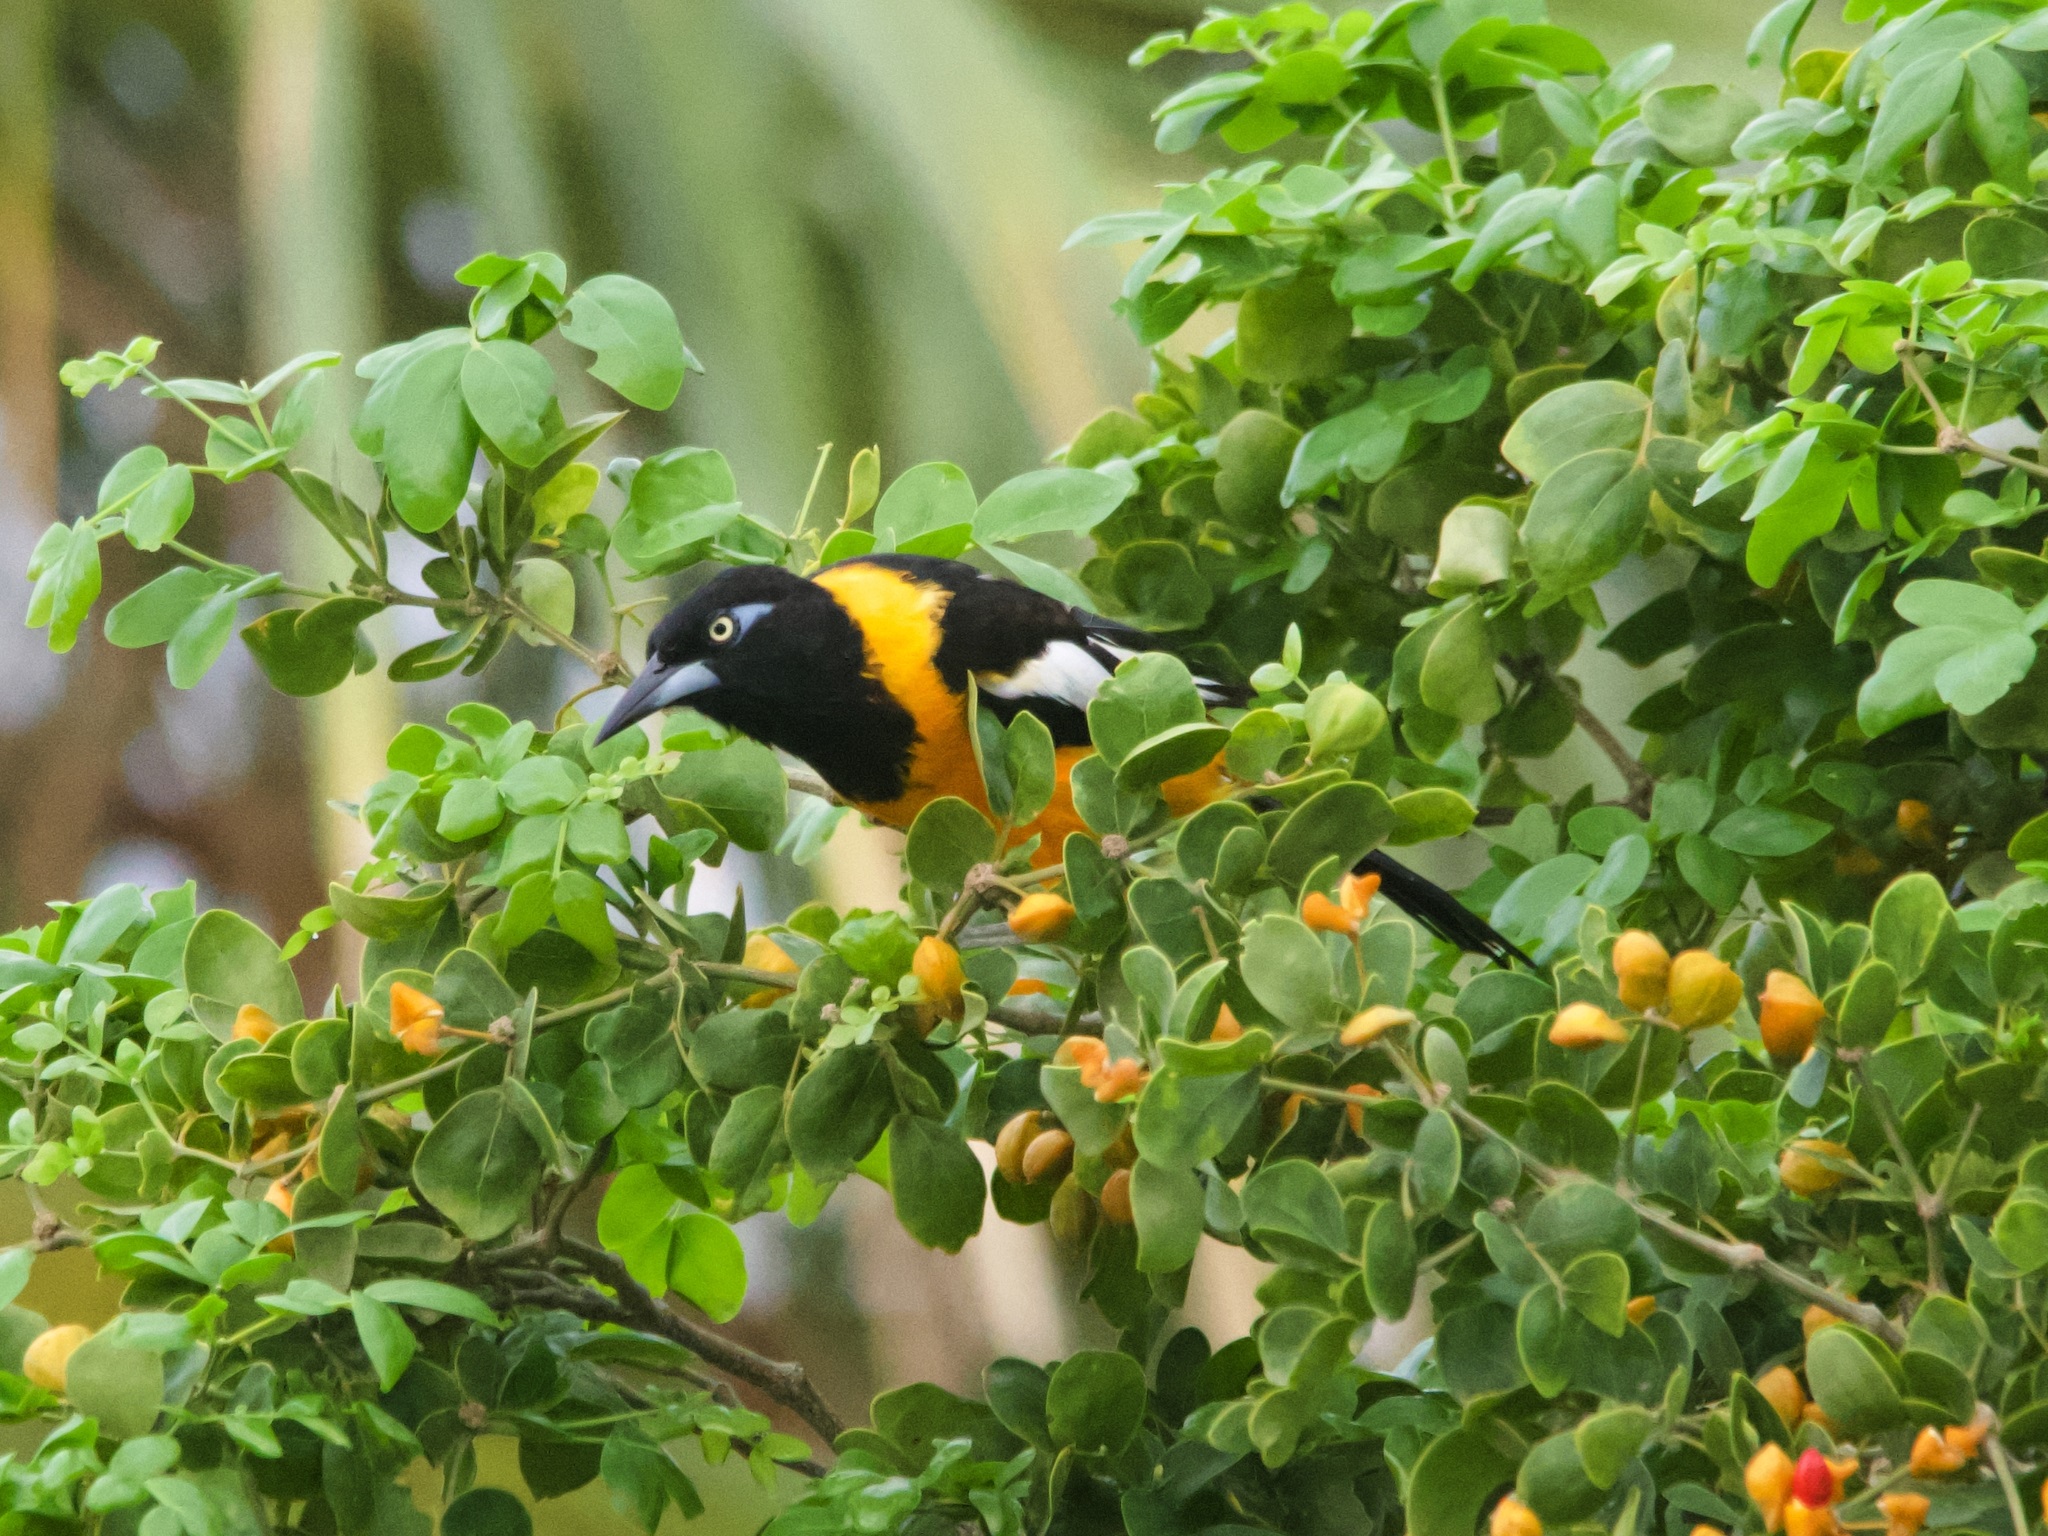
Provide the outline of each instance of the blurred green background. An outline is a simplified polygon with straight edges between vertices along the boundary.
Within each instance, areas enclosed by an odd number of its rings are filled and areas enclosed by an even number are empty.
[[[1033,466],[1085,421],[1143,385],[1146,359],[1109,310],[1121,274],[1117,252],[1059,250],[1072,227],[1201,170],[1151,150],[1149,107],[1193,71],[1184,60],[1135,76],[1123,60],[1148,34],[1199,14],[1180,0],[0,0],[0,568],[15,582],[43,525],[91,508],[98,479],[121,453],[149,437],[197,458],[187,420],[133,393],[72,400],[54,382],[59,360],[152,333],[173,373],[253,377],[297,350],[336,346],[355,356],[384,340],[461,320],[463,297],[449,274],[477,250],[558,249],[577,275],[624,268],[664,289],[705,367],[657,432],[614,452],[701,441],[729,455],[750,508],[784,519],[799,505],[821,444],[879,445],[888,473],[933,456],[958,461],[982,488]],[[437,716],[462,696],[463,680],[397,692],[372,676],[303,706],[270,693],[239,645],[190,693],[170,690],[155,652],[119,652],[89,634],[63,659],[13,622],[0,624],[0,926],[119,880],[201,883],[202,894],[284,932],[356,858],[350,823],[326,806],[370,782],[401,709]],[[820,1226],[794,1235],[772,1215],[747,1226],[753,1290],[737,1329],[761,1349],[803,1358],[850,1417],[878,1386],[919,1376],[969,1390],[994,1353],[1049,1357],[1082,1342],[1057,1260],[1031,1232],[992,1223],[961,1260],[933,1259],[863,1204],[866,1188],[847,1189]],[[1671,80],[1743,79],[1742,41],[1767,0],[1556,0],[1554,19],[1589,31],[1614,58],[1661,38],[1678,46]],[[719,901],[743,878],[757,916],[810,893],[886,902],[897,884],[889,840],[848,830],[812,870],[759,860],[698,883],[699,900]],[[201,492],[201,541],[260,564],[296,554],[265,486],[251,484]],[[44,1258],[27,1302],[59,1320],[92,1320],[114,1304],[83,1254]],[[538,719],[581,686],[546,650],[493,670],[493,701]],[[1200,1268],[1188,1311],[1220,1339],[1241,1331],[1247,1274],[1219,1249]],[[753,1530],[771,1506],[736,1467],[707,1472],[705,1532]],[[596,1485],[544,1509],[544,1531],[622,1531]],[[147,579],[140,558],[110,543],[109,596]],[[317,946],[304,959],[310,994],[349,967]],[[348,380],[331,376],[331,423],[345,419]],[[384,654],[424,637],[382,634]],[[508,1458],[484,1478],[515,1483]]]

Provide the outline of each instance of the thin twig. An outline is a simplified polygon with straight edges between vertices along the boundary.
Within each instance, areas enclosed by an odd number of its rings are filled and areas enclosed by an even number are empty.
[[[1614,734],[1611,729],[1576,696],[1566,689],[1571,698],[1575,722],[1596,744],[1620,773],[1627,787],[1625,805],[1644,818],[1649,814],[1656,783],[1654,778]]]
[[[1943,1209],[1942,1201],[1928,1189],[1904,1137],[1888,1094],[1871,1078],[1863,1052],[1847,1053],[1849,1066],[1862,1092],[1872,1103],[1886,1137],[1909,1182],[1914,1197],[1916,1210],[1922,1219],[1927,1247],[1927,1283],[1930,1293],[1945,1293],[1947,1289],[1941,1259],[1939,1224]]]
[[[688,1348],[719,1371],[754,1386],[795,1413],[830,1445],[847,1427],[818,1392],[801,1364],[772,1360],[659,1304],[631,1275],[622,1261],[608,1251],[565,1236],[561,1247],[587,1271],[616,1292],[623,1309],[640,1320],[641,1326]]]

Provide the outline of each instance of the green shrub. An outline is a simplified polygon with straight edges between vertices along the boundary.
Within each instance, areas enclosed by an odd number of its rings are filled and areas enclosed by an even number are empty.
[[[207,1532],[277,1524],[308,1532],[424,1529],[394,1474],[422,1453],[443,1471],[449,1531],[526,1530],[512,1494],[473,1486],[477,1435],[513,1435],[534,1498],[603,1478],[648,1527],[699,1497],[660,1446],[681,1436],[815,1479],[773,1532],[1187,1533],[1742,1529],[2027,1532],[2048,1458],[2048,1041],[2044,1041],[2048,569],[2037,435],[2048,404],[2048,132],[2048,14],[2015,4],[1850,2],[1878,30],[1853,54],[1797,46],[1813,0],[1778,5],[1751,44],[1785,79],[1775,107],[1715,86],[1658,87],[1668,47],[1611,64],[1527,0],[1409,0],[1384,12],[1217,14],[1140,52],[1220,59],[1160,108],[1159,147],[1233,159],[1076,237],[1140,245],[1119,309],[1158,360],[1152,390],[1084,427],[1056,466],[978,496],[952,466],[850,464],[843,512],[811,504],[788,529],[747,513],[721,456],[688,446],[600,471],[586,457],[618,416],[565,422],[537,338],[557,326],[627,402],[663,410],[693,363],[664,300],[625,276],[572,284],[554,256],[472,262],[470,323],[372,354],[355,430],[369,506],[294,459],[332,353],[297,359],[254,387],[158,377],[151,340],[67,366],[74,391],[143,382],[208,421],[204,465],[138,448],[110,471],[95,514],[43,536],[29,618],[67,649],[98,600],[103,538],[173,557],[103,619],[111,643],[164,646],[171,681],[191,687],[240,631],[272,683],[307,696],[379,664],[400,682],[482,670],[510,635],[565,648],[613,683],[637,580],[719,562],[815,564],[879,548],[961,556],[1175,637],[1194,667],[1251,679],[1257,699],[1209,729],[1186,666],[1133,662],[1089,714],[1103,766],[1083,771],[1081,833],[1043,870],[1010,835],[1051,784],[1046,733],[983,721],[992,814],[943,800],[910,833],[905,916],[805,906],[772,932],[684,909],[693,869],[731,847],[814,852],[840,812],[787,786],[770,752],[686,717],[598,745],[573,707],[542,731],[477,703],[399,733],[360,808],[374,856],[282,945],[236,915],[121,886],[0,940],[4,1171],[67,1198],[0,1267],[11,1300],[39,1249],[83,1243],[129,1286],[125,1313],[69,1357],[18,1307],[1,1315],[0,1414],[53,1426],[37,1452],[0,1470],[8,1529]],[[984,1401],[906,1384],[848,1429],[802,1376],[721,1336],[747,1284],[731,1221],[768,1209],[804,1223],[855,1173],[885,1184],[918,1241],[956,1252],[995,1210],[1086,1250],[1086,1297],[1117,1330],[1118,1349],[990,1366]],[[1339,877],[1367,849],[1456,837],[1480,825],[1488,862],[1462,897],[1537,957],[1536,971],[1475,968]],[[224,561],[179,540],[199,482],[273,475],[347,557],[331,589]],[[1253,1335],[1219,1346],[1169,1323],[1204,1234],[1269,1262]],[[1563,669],[1589,645],[1664,679],[1633,708],[1634,757]],[[288,957],[335,922],[363,936],[359,984],[308,1008]],[[1158,793],[1197,740],[1244,793],[1177,820]],[[1423,1305],[1432,1337],[1397,1376],[1355,1364],[1361,1328]],[[936,933],[962,947],[966,992],[938,1028],[913,956]],[[394,603],[429,609],[444,635],[384,660],[361,627]],[[1057,889],[1072,903],[1020,946],[989,909]],[[817,1447],[732,1404],[719,1379],[746,1381],[804,1420]],[[1234,305],[1234,330],[1184,363],[1162,348],[1197,314]],[[568,1205],[607,1176],[594,1246],[562,1230]],[[1600,772],[1528,768],[1583,732]],[[430,546],[421,591],[393,579],[396,538]],[[1051,990],[1012,996],[1021,959]]]

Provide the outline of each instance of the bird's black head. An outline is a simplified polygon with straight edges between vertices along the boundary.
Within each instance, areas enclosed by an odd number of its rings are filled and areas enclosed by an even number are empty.
[[[663,709],[682,706],[809,762],[843,796],[884,801],[898,792],[916,733],[908,715],[868,676],[864,638],[851,619],[825,589],[779,566],[748,566],[723,570],[671,610],[650,633],[646,665],[599,728],[600,741]]]

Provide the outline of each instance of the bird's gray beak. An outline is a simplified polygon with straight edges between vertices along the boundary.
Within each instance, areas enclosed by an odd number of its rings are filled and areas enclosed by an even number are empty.
[[[593,742],[600,743],[646,717],[688,700],[718,686],[721,680],[706,663],[700,661],[669,667],[651,658],[644,670],[626,690],[597,732]]]

